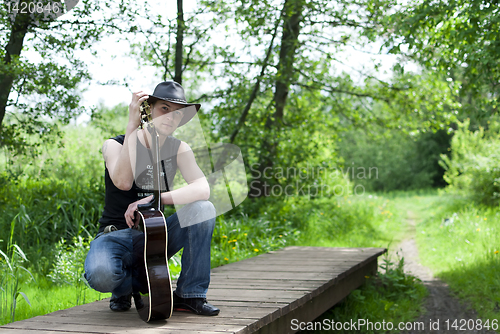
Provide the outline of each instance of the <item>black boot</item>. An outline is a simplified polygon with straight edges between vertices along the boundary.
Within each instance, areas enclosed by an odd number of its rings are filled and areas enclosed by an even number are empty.
[[[120,312],[129,310],[131,307],[131,299],[132,295],[130,293],[129,295],[125,295],[123,296],[117,297],[113,294],[110,300],[110,309],[114,311]]]
[[[221,310],[207,302],[206,298],[182,298],[176,295],[175,291],[173,294],[173,305],[174,311],[187,311],[192,312],[199,315],[214,316],[218,315]]]

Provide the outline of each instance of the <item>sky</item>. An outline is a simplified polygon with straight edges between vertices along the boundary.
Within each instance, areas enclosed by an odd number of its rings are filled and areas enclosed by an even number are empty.
[[[128,55],[129,51],[129,46],[127,41],[120,41],[115,37],[105,38],[98,46],[98,59],[92,56],[86,59],[94,59],[88,63],[89,70],[93,78],[92,82],[85,89],[87,90],[82,94],[83,100],[83,104],[88,107],[95,106],[102,104],[111,107],[120,103],[129,103],[133,92],[141,91],[152,92],[159,80],[159,76],[155,74],[156,70],[151,67],[140,67],[137,62],[133,57]],[[164,13],[165,0],[147,0],[148,5]],[[185,15],[192,11],[196,6],[196,0],[184,0],[184,9]],[[172,10],[166,13],[168,19],[172,19],[176,18],[177,7],[175,0],[167,0],[172,6]],[[110,81],[116,81],[121,84],[113,85],[101,85]],[[123,83],[126,81],[130,87],[126,87]],[[82,55],[85,57],[86,53],[82,51]]]

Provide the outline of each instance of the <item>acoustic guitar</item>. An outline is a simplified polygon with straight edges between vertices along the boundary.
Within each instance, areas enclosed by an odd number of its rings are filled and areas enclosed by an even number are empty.
[[[170,275],[168,267],[167,247],[168,243],[168,239],[166,221],[161,209],[160,168],[161,159],[160,157],[159,136],[152,121],[150,106],[145,101],[141,107],[141,128],[147,130],[151,136],[151,144],[153,175],[153,182],[154,188],[152,201],[146,204],[138,205],[138,210],[135,219],[137,225],[144,231],[144,270],[140,276],[135,278],[141,281],[139,284],[143,287],[140,291],[134,291],[134,293],[141,293],[143,303],[136,303],[137,310],[142,320],[146,322],[170,318],[173,310],[173,299]],[[166,186],[168,192],[168,183]]]

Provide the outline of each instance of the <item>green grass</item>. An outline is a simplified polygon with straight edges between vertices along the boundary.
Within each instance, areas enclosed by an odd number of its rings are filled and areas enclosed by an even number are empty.
[[[427,203],[424,209],[427,213],[424,218],[417,226],[417,241],[421,258],[424,264],[430,267],[436,275],[448,283],[451,290],[462,299],[467,301],[478,313],[480,318],[487,320],[498,319],[500,314],[500,213],[497,208],[489,208],[479,206],[466,199],[444,194],[431,203]]]
[[[35,281],[27,280],[20,286],[20,290],[27,296],[30,304],[20,295],[17,299],[17,305],[15,315],[15,321],[21,320],[45,314],[98,300],[109,297],[112,294],[103,294],[87,287],[79,288],[67,284],[61,285],[54,284],[46,278],[35,275]],[[0,319],[0,324],[4,324],[12,322],[11,313],[5,312]],[[12,300],[6,300],[8,304]]]
[[[303,237],[300,241],[301,245],[332,247],[383,247],[387,248],[398,243],[404,235],[405,227],[404,217],[396,209],[392,200],[375,195],[357,196],[334,200],[326,198],[309,201],[297,207],[291,215],[291,219],[296,222],[300,222]]]
[[[447,283],[453,293],[468,305],[478,312],[478,316],[485,321],[500,318],[500,213],[498,208],[487,207],[476,204],[469,199],[439,191],[409,192],[387,194],[401,213],[405,212],[416,221],[416,239],[422,264],[429,267],[435,275]]]
[[[325,200],[306,204],[304,212],[308,213],[308,227],[304,232],[304,238],[301,243],[305,245],[336,247],[384,247],[390,250],[398,245],[400,241],[407,236],[407,212],[412,206],[413,198],[407,196],[407,192],[393,192],[388,194],[378,195],[369,195],[361,197],[343,198],[338,202],[334,203]],[[404,273],[404,259],[391,259],[386,256],[379,259],[379,270],[375,276],[368,277],[365,283],[358,289],[353,291],[341,302],[318,318],[315,322],[329,321],[348,322],[364,319],[374,322],[391,322],[396,325],[400,322],[413,321],[420,315],[427,291],[420,281],[413,276]],[[334,331],[341,333],[374,333],[374,331],[358,328],[358,331]],[[332,331],[312,331],[306,333],[327,333]],[[426,194],[430,191],[416,192],[412,194],[419,193]]]

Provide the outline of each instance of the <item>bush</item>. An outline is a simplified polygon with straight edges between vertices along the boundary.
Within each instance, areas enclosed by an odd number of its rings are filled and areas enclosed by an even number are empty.
[[[441,164],[446,170],[444,178],[449,185],[447,190],[470,198],[476,202],[489,206],[498,206],[500,203],[500,135],[493,127],[488,131],[481,127],[476,131],[473,132],[469,130],[469,119],[462,123],[458,123],[458,128],[453,137],[451,147],[451,158],[444,155],[440,156],[442,160]]]

